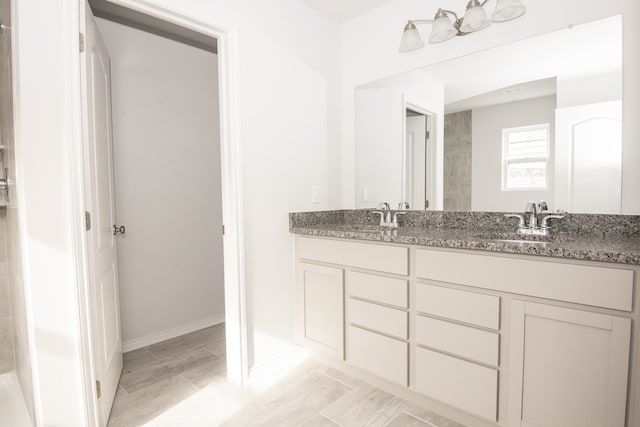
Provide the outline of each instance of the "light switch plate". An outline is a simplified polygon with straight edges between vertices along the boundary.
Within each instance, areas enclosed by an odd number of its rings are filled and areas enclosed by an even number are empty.
[[[315,185],[311,187],[311,202],[314,203],[320,203],[320,195],[319,186]]]
[[[364,202],[368,202],[369,200],[369,192],[368,187],[362,187],[362,201]]]

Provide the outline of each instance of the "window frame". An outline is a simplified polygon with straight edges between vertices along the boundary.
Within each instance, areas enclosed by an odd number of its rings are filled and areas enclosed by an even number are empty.
[[[551,147],[551,127],[550,123],[541,123],[532,125],[520,126],[502,129],[502,155],[501,164],[502,168],[501,185],[502,192],[523,191],[547,191],[550,187],[550,180],[551,176],[549,167],[551,163],[550,155]],[[533,131],[535,130],[545,130],[546,134],[546,151],[544,157],[532,157],[523,159],[511,160],[507,159],[509,143],[508,137],[511,133]],[[528,187],[510,188],[508,185],[508,168],[510,164],[527,163],[533,161],[543,161],[545,164],[545,186],[535,187],[530,186]]]

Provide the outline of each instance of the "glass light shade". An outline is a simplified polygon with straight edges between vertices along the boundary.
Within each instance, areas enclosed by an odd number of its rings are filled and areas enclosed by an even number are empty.
[[[435,20],[432,26],[432,30],[429,39],[429,43],[436,43],[443,42],[452,38],[455,37],[458,32],[454,27],[451,19],[447,16],[443,16],[436,19]]]
[[[401,43],[398,51],[401,53],[407,52],[422,48],[425,45],[421,37],[414,24],[410,22],[406,25],[402,35]]]
[[[461,26],[460,31],[466,33],[478,31],[487,28],[491,24],[491,20],[487,16],[482,6],[474,6],[467,9]]]
[[[523,15],[526,11],[526,7],[522,4],[521,0],[498,0],[495,11],[492,15],[492,20],[495,22],[504,22],[512,20],[517,18]]]

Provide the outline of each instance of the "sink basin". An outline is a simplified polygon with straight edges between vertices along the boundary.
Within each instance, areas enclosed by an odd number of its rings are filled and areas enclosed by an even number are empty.
[[[546,236],[538,235],[530,235],[515,233],[490,232],[475,235],[475,237],[487,240],[491,240],[508,243],[521,244],[542,244],[575,241],[575,238],[565,235],[550,235]]]
[[[349,232],[372,233],[378,233],[382,231],[389,230],[378,226],[366,224],[360,225],[351,225],[337,226],[336,228],[342,231]]]
[[[523,240],[499,239],[491,239],[500,242],[501,242],[513,244],[517,244],[522,246],[529,245],[540,246],[544,247],[550,243],[545,241]]]

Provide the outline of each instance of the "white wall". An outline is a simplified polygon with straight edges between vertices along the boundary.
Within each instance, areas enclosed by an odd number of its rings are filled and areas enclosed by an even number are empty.
[[[288,231],[288,211],[339,208],[340,175],[339,171],[339,25],[295,0],[260,2],[245,0],[154,0],[145,2],[175,11],[229,31],[233,38],[235,69],[233,99],[239,122],[238,148],[241,154],[242,190],[240,195],[244,216],[245,279],[247,290],[249,364],[254,367],[293,348],[294,297],[293,240]],[[43,424],[76,426],[85,425],[84,387],[89,385],[80,358],[82,342],[79,318],[83,315],[78,298],[79,269],[75,238],[82,235],[81,196],[74,185],[81,164],[79,112],[72,101],[79,98],[78,27],[79,3],[73,0],[20,0],[17,26],[21,45],[19,57],[21,92],[19,98],[17,128],[18,179],[23,181],[26,267],[29,273],[25,280],[30,293],[27,297],[35,339],[34,371],[40,418]],[[311,185],[320,185],[320,204],[311,204]]]
[[[356,167],[356,183],[357,195],[356,208],[375,207],[380,201],[390,202],[393,209],[403,200],[402,187],[405,137],[404,133],[405,119],[405,102],[433,113],[435,117],[435,138],[436,172],[437,180],[434,185],[436,190],[431,205],[442,208],[443,192],[443,181],[444,95],[444,85],[426,74],[419,71],[358,88],[355,92],[355,131],[357,159]],[[369,202],[362,201],[362,187],[369,188]]]
[[[34,383],[35,415],[37,425],[83,426],[88,422],[84,396],[85,385],[89,382],[84,376],[80,319],[82,315],[78,283],[82,280],[83,268],[77,256],[75,239],[83,228],[79,200],[81,192],[74,191],[73,180],[79,177],[81,158],[80,111],[72,106],[71,99],[79,96],[79,62],[72,59],[78,48],[78,5],[70,1],[58,0],[44,2],[29,0],[13,2],[15,16],[12,24],[15,52],[14,78],[16,82],[15,115],[16,170],[17,190],[17,220],[21,225],[22,253],[17,255],[23,260],[24,270],[25,310],[31,347],[30,360]],[[74,24],[77,31],[70,31]]]
[[[640,192],[640,144],[635,143],[640,139],[640,122],[634,118],[640,116],[640,82],[636,77],[640,72],[640,54],[636,41],[640,39],[640,28],[634,23],[640,11],[640,3],[633,0],[614,0],[607,2],[586,2],[575,0],[568,0],[561,3],[551,0],[540,0],[527,2],[527,14],[514,21],[493,26],[479,33],[426,47],[413,53],[399,54],[397,50],[404,25],[408,19],[430,18],[435,12],[437,6],[462,12],[465,5],[458,0],[443,0],[437,5],[430,6],[421,0],[395,0],[344,24],[342,28],[342,113],[344,118],[342,132],[343,207],[351,207],[355,204],[354,139],[354,89],[359,85],[477,51],[575,25],[618,14],[623,14],[624,43],[623,47],[624,69],[623,90],[624,94],[623,143],[623,194],[632,196]],[[640,200],[632,197],[623,199],[623,213],[640,213]],[[428,37],[429,26],[419,27],[424,39]]]
[[[255,366],[276,357],[293,348],[293,295],[294,283],[292,238],[288,232],[288,211],[315,210],[339,207],[340,175],[332,172],[337,169],[338,133],[337,123],[339,119],[337,91],[338,73],[338,25],[295,0],[280,0],[269,2],[226,0],[207,2],[195,0],[154,0],[149,2],[207,22],[227,27],[237,34],[237,81],[239,92],[236,102],[240,124],[240,146],[242,169],[244,224],[245,272],[248,324],[249,366]],[[311,188],[314,184],[320,186],[320,204],[311,204]]]
[[[125,343],[191,324],[205,324],[222,320],[224,316],[220,147],[217,55],[136,29],[97,18],[98,27],[111,57],[114,157],[117,223],[126,226],[127,234],[119,239],[118,262],[120,285],[122,336]]]
[[[294,282],[292,238],[288,232],[288,212],[336,208],[339,204],[340,175],[332,172],[337,169],[338,133],[339,114],[337,93],[338,71],[338,25],[295,0],[280,0],[269,2],[226,0],[207,2],[195,0],[155,0],[147,2],[230,29],[237,35],[236,46],[238,97],[235,101],[238,109],[242,171],[244,222],[245,273],[248,323],[249,366],[253,367],[278,356],[293,348],[293,296]],[[320,186],[320,204],[311,204],[311,188],[314,184]]]
[[[553,202],[553,177],[554,165],[551,161],[548,166],[548,179],[549,189],[542,191],[502,191],[502,129],[507,128],[550,123],[550,153],[554,153],[554,132],[556,100],[555,95],[475,109],[472,112],[472,201],[471,208],[475,211],[506,211],[515,212],[524,211],[526,201],[547,201],[551,210],[555,210]]]
[[[623,98],[622,88],[623,88],[622,80],[623,76],[622,70],[613,70],[609,72],[592,75],[568,76],[558,76],[557,81],[557,108],[561,108],[619,100]]]

